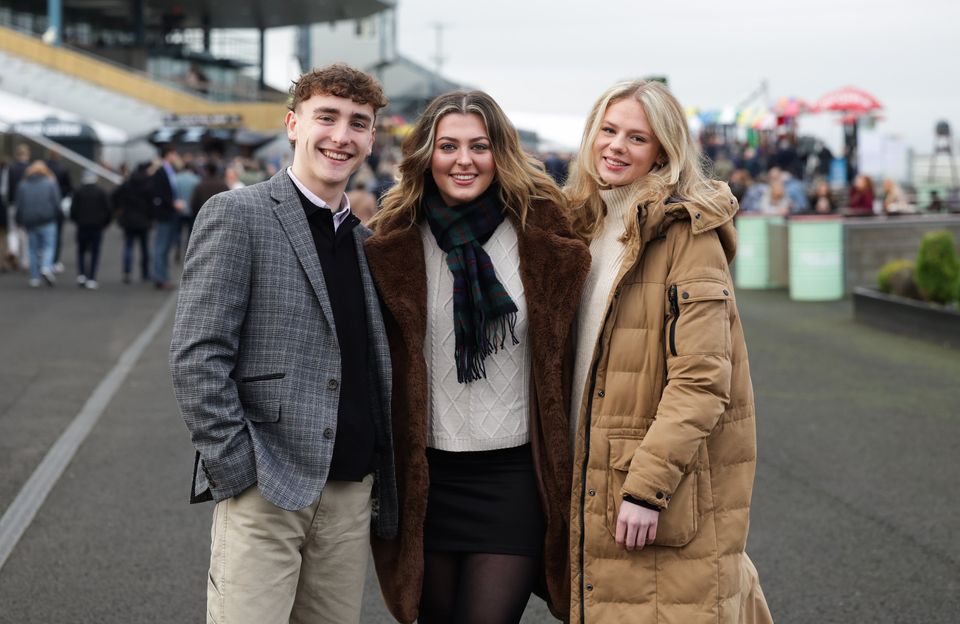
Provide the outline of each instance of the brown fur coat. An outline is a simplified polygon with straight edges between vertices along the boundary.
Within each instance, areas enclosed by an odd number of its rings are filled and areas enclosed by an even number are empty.
[[[573,236],[566,216],[555,205],[540,203],[531,207],[524,230],[518,229],[520,268],[529,318],[528,333],[533,352],[530,427],[531,444],[546,521],[544,556],[545,598],[554,615],[566,620],[569,602],[569,569],[568,550],[570,479],[568,414],[571,358],[571,328],[591,259],[585,245]],[[397,540],[373,539],[375,563],[384,599],[393,616],[403,623],[416,620],[423,582],[423,529],[428,493],[426,364],[422,353],[426,329],[426,270],[420,231],[403,217],[383,222],[365,245],[368,263],[384,303],[384,317],[390,343],[393,371],[393,414],[400,510],[400,531]]]

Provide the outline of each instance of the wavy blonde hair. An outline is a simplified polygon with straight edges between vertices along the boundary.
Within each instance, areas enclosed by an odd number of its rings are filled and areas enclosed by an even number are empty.
[[[546,174],[541,163],[522,150],[517,131],[496,102],[483,91],[455,91],[437,97],[428,106],[402,144],[402,156],[397,183],[383,197],[381,210],[374,216],[369,225],[375,229],[381,222],[405,215],[412,226],[422,217],[420,206],[424,191],[426,176],[431,175],[431,164],[436,136],[436,129],[440,119],[449,114],[478,115],[484,122],[490,142],[495,165],[495,180],[500,186],[500,199],[504,208],[518,219],[521,229],[525,224],[532,202],[536,200],[547,200],[562,208],[566,206],[565,198],[551,177]]]
[[[570,204],[574,232],[588,243],[601,231],[606,210],[598,191],[608,187],[602,180],[597,170],[593,152],[595,142],[608,107],[615,102],[632,97],[642,106],[654,134],[660,143],[667,162],[646,174],[634,200],[636,204],[649,204],[675,196],[685,201],[707,205],[724,199],[722,192],[713,185],[705,172],[704,162],[700,150],[689,133],[685,115],[681,105],[665,85],[654,81],[635,80],[617,83],[605,91],[596,102],[588,115],[578,155],[571,165],[569,179],[564,191]],[[636,214],[629,210],[623,241],[630,240],[637,232]]]

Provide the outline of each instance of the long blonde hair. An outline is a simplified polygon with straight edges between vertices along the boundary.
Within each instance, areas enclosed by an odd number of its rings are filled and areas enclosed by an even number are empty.
[[[665,163],[647,173],[634,201],[638,205],[664,200],[671,196],[706,205],[721,199],[721,192],[712,185],[704,170],[704,164],[699,148],[690,135],[682,106],[664,84],[653,81],[634,80],[617,83],[605,91],[595,103],[587,119],[578,155],[570,169],[570,176],[564,191],[570,203],[574,232],[586,241],[592,240],[601,231],[606,210],[598,191],[606,187],[596,168],[593,150],[606,110],[613,102],[632,97],[641,105],[666,157]],[[624,241],[632,238],[637,231],[636,214],[628,210]]]
[[[500,186],[500,199],[504,207],[518,219],[521,227],[525,225],[528,212],[534,200],[547,200],[565,208],[566,202],[555,182],[544,172],[543,165],[522,150],[517,132],[497,103],[483,91],[457,91],[441,95],[434,99],[418,119],[414,127],[401,146],[402,156],[397,183],[387,192],[382,201],[383,207],[370,222],[370,227],[375,229],[379,223],[392,219],[395,215],[406,216],[412,226],[420,217],[420,205],[425,186],[425,179],[430,173],[436,130],[439,120],[450,113],[478,115],[483,121],[490,139],[495,166],[495,180]]]

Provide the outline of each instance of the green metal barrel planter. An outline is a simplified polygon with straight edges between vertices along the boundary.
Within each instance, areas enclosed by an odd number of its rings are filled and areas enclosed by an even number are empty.
[[[789,254],[790,296],[792,300],[807,301],[826,301],[842,299],[844,293],[843,252],[843,219],[831,216],[792,217],[789,222]]]
[[[783,217],[751,214],[742,214],[737,217],[736,226],[738,235],[736,258],[734,264],[735,284],[738,288],[749,289],[767,289],[785,285],[783,277],[777,269],[782,263],[777,263],[777,254],[783,251],[778,237],[771,234],[776,232],[776,228],[784,223]]]

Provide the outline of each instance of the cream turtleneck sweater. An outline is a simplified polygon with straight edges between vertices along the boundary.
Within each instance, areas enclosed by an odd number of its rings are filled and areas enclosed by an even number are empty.
[[[591,267],[582,292],[577,324],[577,345],[573,381],[570,425],[571,429],[571,445],[575,439],[582,400],[588,383],[595,348],[607,308],[607,301],[615,279],[619,272],[627,246],[620,240],[625,233],[627,212],[635,209],[632,199],[636,197],[642,183],[642,178],[629,185],[600,190],[600,196],[606,207],[606,213],[601,230],[589,245],[592,260]]]

